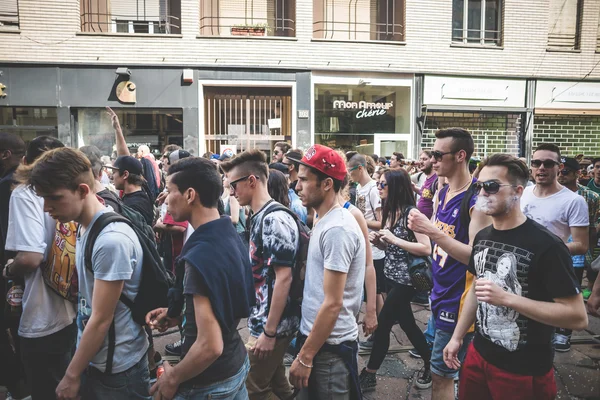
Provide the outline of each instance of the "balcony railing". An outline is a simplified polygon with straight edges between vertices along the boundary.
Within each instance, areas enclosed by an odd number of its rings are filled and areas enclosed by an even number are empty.
[[[135,33],[158,34],[181,34],[180,13],[180,0],[136,0],[127,2],[104,0],[81,0],[81,32],[108,33]]]
[[[200,2],[200,34],[208,36],[251,36],[255,37],[266,36],[295,37],[296,21],[295,23],[296,13],[295,0],[205,0]]]
[[[4,29],[11,28],[18,29],[19,24],[18,0],[0,0],[0,28]]]
[[[321,39],[359,40],[404,41],[404,23],[405,7],[404,0],[313,0],[314,8],[313,37]]]
[[[456,43],[470,44],[493,45],[500,46],[502,39],[501,31],[497,30],[466,29],[453,29],[452,41]]]

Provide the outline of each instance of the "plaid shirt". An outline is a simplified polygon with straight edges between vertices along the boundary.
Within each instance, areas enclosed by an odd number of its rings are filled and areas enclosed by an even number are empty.
[[[590,225],[590,228],[596,229],[600,222],[600,195],[591,190],[587,187],[578,184],[577,194],[583,197],[586,201],[588,205]],[[600,256],[600,247],[596,245],[596,248],[590,250],[586,255],[587,260],[590,264],[593,259]]]

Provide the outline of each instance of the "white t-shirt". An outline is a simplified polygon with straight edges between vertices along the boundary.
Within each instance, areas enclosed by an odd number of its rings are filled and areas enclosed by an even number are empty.
[[[570,227],[589,227],[589,216],[587,203],[583,197],[572,191],[564,187],[558,192],[550,196],[542,198],[538,197],[534,194],[535,185],[526,187],[521,198],[521,208],[524,214],[528,217],[539,223],[553,233],[558,236],[566,243],[571,235]]]
[[[37,196],[30,187],[22,185],[16,188],[11,195],[7,239],[5,247],[8,251],[22,251],[43,254],[45,263],[47,254],[55,235],[56,221],[43,211],[43,199]],[[36,338],[48,336],[65,328],[73,323],[75,316],[75,305],[52,291],[44,282],[40,268],[24,276],[25,286],[22,302],[22,314],[18,331],[19,336],[27,338]]]
[[[376,210],[381,208],[381,201],[375,180],[371,180],[370,182],[363,186],[358,185],[356,195],[356,207],[364,214],[366,221],[377,221],[378,219],[376,214]],[[373,260],[385,259],[385,252],[372,245],[371,244]],[[374,230],[369,229],[370,232]]]
[[[95,280],[110,281],[124,281],[123,294],[130,299],[135,299],[139,289],[143,259],[143,251],[138,239],[132,228],[127,224],[118,222],[110,224],[102,231],[95,241],[92,253],[92,274],[85,265],[85,250],[88,233],[101,214],[113,209],[108,207],[96,214],[87,229],[77,238],[76,251],[76,265],[79,282],[79,307],[77,315],[78,337],[78,346],[86,325],[92,313],[93,294]],[[131,310],[122,302],[118,300],[114,316],[116,338],[112,373],[119,373],[125,371],[138,363],[146,353],[148,346],[147,336],[143,328],[133,320]],[[89,364],[103,372],[105,372],[108,347],[108,334],[102,345]]]
[[[356,340],[358,336],[358,327],[356,319],[361,307],[365,270],[365,240],[362,232],[357,222],[350,212],[343,208],[337,208],[330,211],[317,222],[312,232],[308,250],[300,330],[302,334],[307,335],[311,332],[318,313],[325,299],[323,287],[325,269],[341,272],[347,274],[343,297],[343,304],[333,329],[326,342],[335,345],[351,340]]]
[[[425,173],[421,171],[414,174],[410,177],[412,182],[419,188],[421,188],[425,182],[427,178],[427,174],[425,174]],[[416,196],[417,203],[420,197],[418,194],[415,194]]]

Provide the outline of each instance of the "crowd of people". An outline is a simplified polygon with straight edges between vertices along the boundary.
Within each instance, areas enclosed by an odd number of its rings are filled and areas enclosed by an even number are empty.
[[[588,327],[587,311],[596,316],[600,310],[600,284],[594,267],[600,259],[600,158],[564,157],[556,144],[539,144],[529,163],[508,154],[495,154],[481,160],[474,158],[474,138],[463,128],[440,129],[432,149],[422,151],[417,162],[407,162],[400,152],[388,158],[336,150],[316,144],[303,151],[281,141],[275,145],[271,160],[260,150],[196,157],[175,145],[167,146],[158,161],[144,145],[131,155],[115,114],[108,108],[115,131],[115,152],[110,163],[95,145],[70,149],[54,138],[41,136],[26,144],[17,136],[0,132],[0,224],[4,306],[0,321],[0,383],[7,387],[11,398],[54,399],[283,399],[361,399],[363,393],[377,389],[377,373],[389,349],[391,328],[398,323],[414,347],[410,354],[424,363],[413,382],[418,389],[432,388],[432,399],[553,399],[557,393],[552,366],[555,351],[570,351],[570,332]],[[152,333],[179,327],[182,339],[167,345],[164,353],[181,358],[175,365],[165,362],[154,348]],[[425,332],[415,322],[412,303],[430,306],[431,314]],[[358,370],[358,349],[371,351],[365,368]],[[247,323],[249,337],[244,343],[238,331]],[[359,328],[367,338],[359,343]]]

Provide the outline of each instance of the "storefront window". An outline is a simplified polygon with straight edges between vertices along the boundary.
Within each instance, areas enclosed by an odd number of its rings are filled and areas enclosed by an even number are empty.
[[[146,145],[150,147],[152,153],[157,157],[161,155],[164,147],[169,144],[176,144],[183,147],[183,119],[182,110],[168,109],[153,110],[145,109],[113,109],[119,118],[129,150],[132,154],[136,153],[139,146]],[[101,108],[88,108],[84,109],[78,109],[73,112],[76,121],[77,143],[79,147],[85,145],[96,145],[104,155],[112,155],[115,150],[115,137],[110,118],[106,110]]]
[[[315,97],[314,101],[315,111],[315,143],[321,144],[346,151],[354,150],[366,154],[371,154],[381,147],[382,140],[390,141],[390,134],[410,134],[410,87],[392,86],[372,86],[368,84],[358,85],[342,85],[316,84],[314,89]]]
[[[58,138],[57,123],[57,114],[55,108],[34,108],[12,107],[0,107],[0,131],[6,132],[20,136],[26,143],[38,136],[46,135]]]

